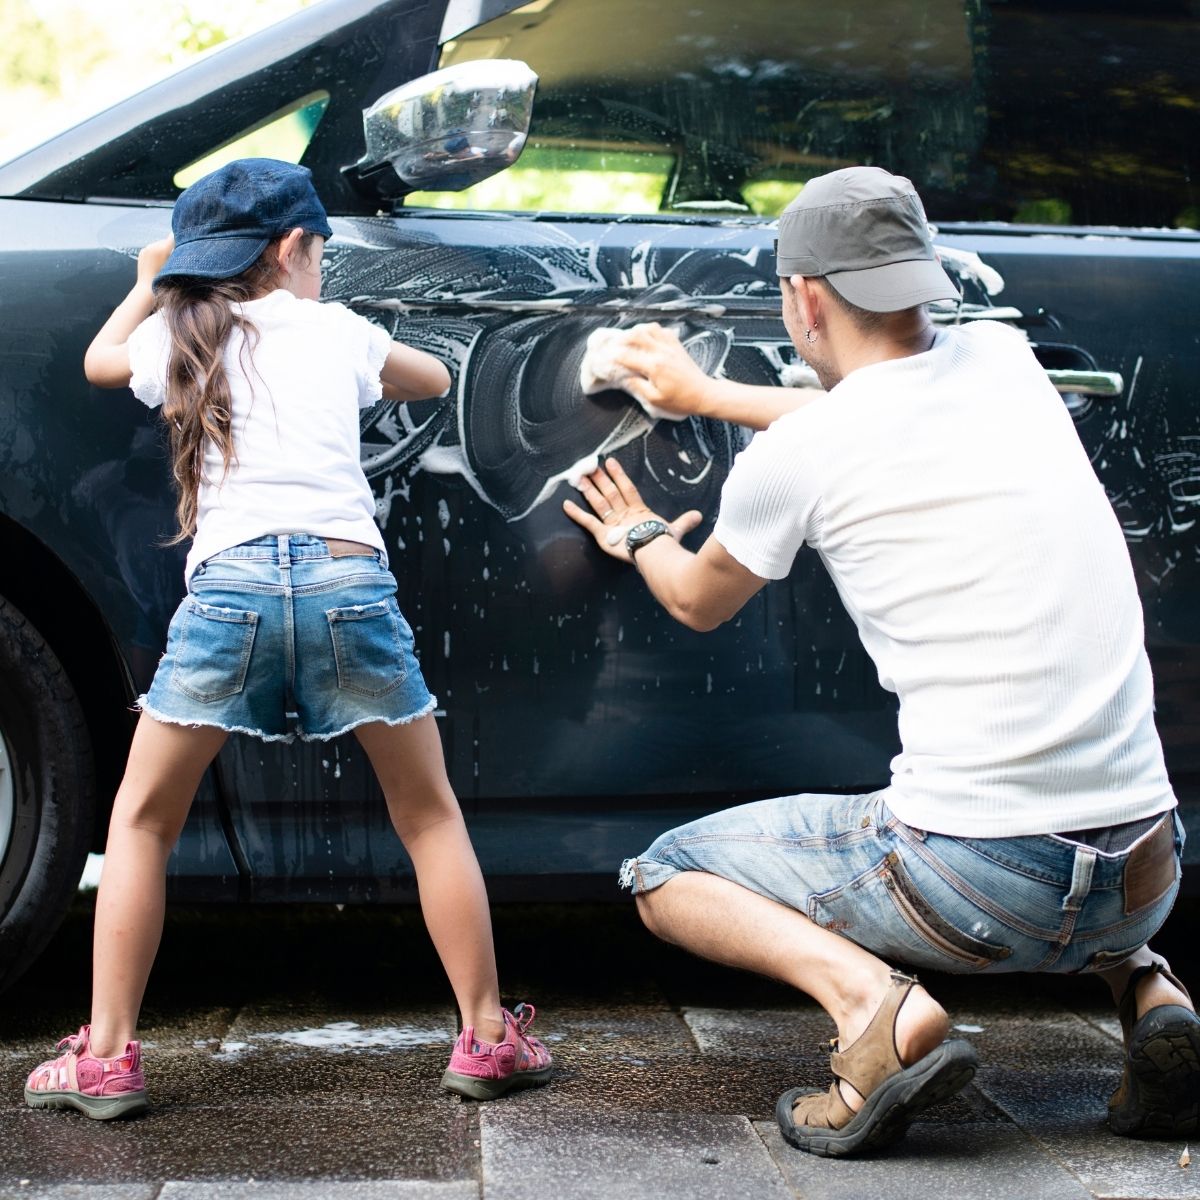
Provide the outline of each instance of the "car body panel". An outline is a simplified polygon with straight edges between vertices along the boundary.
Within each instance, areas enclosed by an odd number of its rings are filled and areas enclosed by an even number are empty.
[[[584,398],[577,383],[583,344],[592,329],[654,318],[676,326],[704,367],[750,383],[779,384],[796,356],[781,325],[770,221],[706,216],[608,217],[583,214],[451,213],[412,206],[381,216],[344,181],[336,184],[324,292],[448,363],[454,380],[448,400],[372,409],[363,416],[363,457],[393,569],[437,709],[451,781],[463,804],[485,869],[517,894],[533,878],[541,894],[605,894],[619,863],[672,823],[741,800],[797,791],[862,791],[884,786],[897,744],[895,710],[815,554],[802,553],[788,581],[767,587],[728,625],[702,636],[676,625],[651,599],[637,574],[605,557],[560,511],[570,467],[589,454],[614,452],[657,509],[705,514],[692,545],[711,530],[723,479],[749,432],[711,421],[651,422],[623,392]],[[0,169],[0,209],[0,522],[20,527],[68,571],[118,647],[129,702],[148,686],[183,586],[181,549],[167,549],[174,507],[160,421],[128,392],[98,392],[81,376],[83,350],[132,280],[137,249],[169,229],[168,160],[137,163],[88,203],[87,171],[111,166],[114,147],[161,119],[172,129],[210,117],[212,90],[249,105],[254,74],[283,54],[284,99],[306,84],[297,63],[323,63],[337,41],[334,5],[320,5],[275,49],[263,38],[126,103],[54,145]],[[1200,500],[1200,235],[1179,231],[952,224],[939,230],[939,245],[978,254],[1005,282],[994,295],[968,269],[962,275],[971,320],[1003,305],[1046,365],[1120,372],[1125,385],[1119,397],[1064,396],[1125,531],[1144,608],[1168,767],[1179,784],[1200,775],[1195,701],[1200,693],[1200,545],[1195,524]],[[170,867],[174,895],[220,899],[412,900],[415,881],[355,740],[283,747],[234,736],[210,772]],[[342,5],[374,59],[362,87],[408,78],[434,65],[441,5],[360,3]],[[349,136],[341,103],[321,137]],[[340,150],[326,140],[313,151],[327,165]]]

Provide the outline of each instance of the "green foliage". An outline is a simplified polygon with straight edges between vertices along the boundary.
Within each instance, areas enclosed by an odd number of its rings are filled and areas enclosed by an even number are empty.
[[[0,26],[6,35],[0,41],[0,85],[7,89],[34,86],[53,94],[57,93],[59,86],[59,76],[52,35],[31,5],[28,0],[0,0]]]
[[[1025,224],[1064,225],[1071,223],[1071,207],[1067,200],[1052,198],[1026,200],[1019,205],[1012,217],[1013,222]]]
[[[29,137],[73,122],[151,82],[172,65],[179,65],[205,50],[306,7],[312,0],[153,0],[106,0],[102,6],[91,0],[0,0],[0,99],[0,139],[12,136]]]

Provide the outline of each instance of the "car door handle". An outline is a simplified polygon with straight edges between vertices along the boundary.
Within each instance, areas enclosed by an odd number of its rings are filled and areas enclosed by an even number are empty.
[[[1124,385],[1122,375],[1117,372],[1059,369],[1046,368],[1046,374],[1058,392],[1103,397],[1116,397],[1122,393]]]

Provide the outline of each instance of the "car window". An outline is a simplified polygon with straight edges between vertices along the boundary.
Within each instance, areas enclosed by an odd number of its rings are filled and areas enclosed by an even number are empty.
[[[776,215],[806,179],[840,166],[873,162],[914,179],[933,218],[1059,224],[1200,226],[1200,24],[1184,0],[1150,0],[1134,9],[1115,0],[851,0],[741,0],[735,5],[713,0],[535,0],[443,43],[440,65],[493,57],[524,59],[540,76],[529,145],[513,168],[461,194],[416,194],[408,203],[460,208],[641,213],[694,211]]]
[[[254,124],[220,146],[178,170],[173,177],[174,186],[182,189],[209,173],[236,159],[246,157],[268,157],[298,164],[329,104],[329,92],[319,91],[303,97]]]

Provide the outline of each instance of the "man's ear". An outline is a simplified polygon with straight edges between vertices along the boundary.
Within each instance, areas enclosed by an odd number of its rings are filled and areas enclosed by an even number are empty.
[[[821,300],[819,289],[807,278],[800,275],[792,275],[789,280],[795,294],[797,309],[802,319],[804,327],[808,329],[820,328]]]

